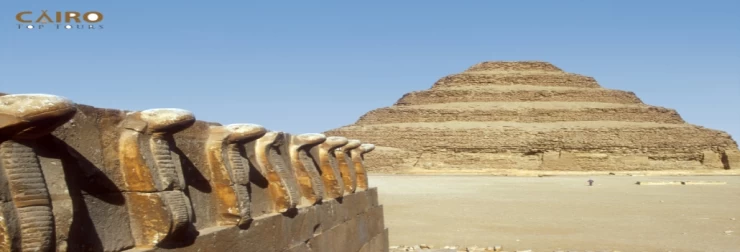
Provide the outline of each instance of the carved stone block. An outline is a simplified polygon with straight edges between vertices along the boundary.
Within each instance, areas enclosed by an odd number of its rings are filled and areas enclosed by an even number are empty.
[[[131,192],[126,194],[131,222],[132,234],[138,247],[149,247],[154,246],[166,239],[186,232],[192,225],[192,210],[189,199],[183,191],[186,187],[180,162],[172,152],[172,134],[182,130],[193,124],[195,120],[193,114],[187,111],[178,109],[153,109],[129,114],[122,123],[124,128],[119,143],[119,157],[126,187],[126,191]]]
[[[722,157],[722,161],[725,169],[736,169],[740,168],[740,151],[736,150],[725,150],[724,153]]]
[[[705,166],[709,168],[720,168],[720,169],[724,168],[724,165],[722,161],[722,154],[724,153],[719,153],[709,150],[705,150],[703,151],[702,152],[702,156],[701,163]]]
[[[300,194],[297,188],[295,177],[289,166],[285,162],[283,147],[285,143],[285,137],[283,132],[269,131],[261,137],[255,140],[253,144],[248,144],[249,148],[247,151],[249,160],[252,161],[261,174],[267,180],[268,186],[268,190],[273,202],[273,210],[277,212],[285,212],[296,207],[300,199]]]
[[[206,147],[207,157],[210,169],[211,182],[213,189],[213,195],[216,199],[217,219],[218,225],[247,225],[252,219],[250,207],[250,196],[248,191],[249,181],[249,164],[244,151],[244,142],[251,141],[263,136],[266,132],[265,128],[259,125],[251,124],[233,124],[225,126],[210,126],[209,140]]]
[[[37,138],[47,135],[56,128],[71,119],[76,112],[75,104],[64,98],[56,96],[35,94],[27,95],[6,95],[0,97],[0,251],[55,251],[54,234],[55,225],[50,195],[37,154],[32,147]]]
[[[287,153],[288,163],[295,174],[301,194],[301,201],[307,205],[312,205],[321,201],[325,195],[324,186],[316,164],[313,157],[310,152],[310,148],[324,142],[327,138],[322,134],[306,134],[294,135],[286,134],[286,138],[288,143],[283,150]]]
[[[357,188],[363,190],[368,190],[368,185],[367,170],[364,165],[364,154],[368,153],[374,150],[375,146],[372,144],[361,144],[360,147],[351,150],[351,157],[354,167],[356,173],[357,183]]]
[[[348,143],[340,148],[336,148],[335,152],[338,162],[339,170],[340,170],[345,188],[345,195],[350,193],[354,193],[356,189],[357,185],[357,178],[356,171],[354,167],[354,163],[351,157],[351,152],[352,150],[361,146],[361,142],[359,140],[351,139]]]
[[[317,166],[320,172],[324,187],[325,198],[330,199],[334,199],[342,197],[344,192],[344,184],[338,164],[337,157],[335,153],[336,149],[347,144],[348,140],[344,137],[330,136],[323,143],[313,146],[310,151],[311,155],[318,164]]]

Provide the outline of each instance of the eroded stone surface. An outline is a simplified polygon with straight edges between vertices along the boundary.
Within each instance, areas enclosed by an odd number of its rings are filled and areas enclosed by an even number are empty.
[[[309,205],[312,205],[321,201],[325,194],[324,189],[325,189],[314,158],[310,152],[310,148],[324,142],[327,138],[322,134],[318,134],[310,133],[308,134],[293,135],[287,134],[286,136],[289,142],[285,147],[284,151],[288,154],[286,162],[294,172],[302,195],[302,201]]]
[[[46,96],[24,96],[30,99],[42,99],[39,104],[0,93],[0,101],[14,101],[22,111],[0,108],[0,187],[5,187],[0,192],[0,251],[144,251],[148,250],[209,251],[216,247],[218,251],[322,251],[309,245],[314,238],[322,244],[337,242],[352,250],[368,249],[367,243],[378,244],[388,241],[382,235],[382,209],[377,206],[377,193],[374,189],[343,195],[343,179],[334,158],[334,150],[347,143],[346,138],[311,134],[292,135],[279,132],[267,134],[265,128],[254,124],[223,125],[195,120],[193,114],[181,109],[155,109],[136,112],[96,108]],[[301,191],[296,177],[300,169],[310,182],[311,190]],[[281,184],[283,197],[273,198],[275,181]],[[364,234],[358,238],[341,234],[341,230]],[[303,168],[293,165],[289,160],[299,160]],[[327,154],[323,162],[318,153]]]
[[[348,140],[344,137],[330,136],[322,143],[311,148],[310,152],[314,158],[314,160],[318,159],[318,165],[317,166],[320,170],[323,183],[324,186],[325,198],[335,199],[341,197],[344,193],[344,184],[335,152],[335,150],[347,144]]]
[[[34,139],[47,134],[68,121],[76,113],[76,105],[68,99],[58,96],[42,94],[19,94],[0,96],[0,137],[20,139],[18,138]]]
[[[159,244],[166,239],[174,239],[173,236],[184,235],[192,226],[192,212],[190,200],[184,192],[186,185],[180,160],[173,152],[173,134],[193,125],[195,119],[190,112],[177,109],[153,109],[129,114],[123,123],[124,127],[119,142],[119,157],[127,191],[126,198],[128,202],[132,233],[138,247],[151,247]]]
[[[64,98],[50,95],[33,94],[29,95],[0,95],[0,146],[0,251],[50,251],[59,245],[64,246],[68,237],[63,233],[56,237],[54,235],[56,228],[52,203],[52,199],[36,148],[40,137],[46,136],[59,126],[67,122],[76,112],[75,104]],[[58,210],[55,214],[60,217],[71,217],[69,211],[71,207],[64,198],[69,199],[69,195],[61,194],[57,202]],[[68,227],[66,222],[60,227]]]
[[[211,228],[203,230],[196,240],[189,246],[177,248],[156,248],[140,251],[234,251],[244,249],[256,251],[312,251],[316,252],[341,251],[370,251],[375,252],[388,251],[388,243],[387,230],[384,225],[382,206],[371,206],[365,201],[356,201],[371,196],[366,194],[375,190],[370,190],[351,194],[352,202],[339,203],[335,200],[327,200],[324,204],[305,207],[300,209],[294,217],[288,218],[277,214],[264,216],[256,218],[249,228],[245,230],[235,227],[223,228]],[[347,211],[350,206],[352,210]]]
[[[186,127],[190,126],[195,120],[194,114],[186,110],[173,108],[164,108],[162,109],[151,109],[142,111],[134,115],[134,116],[138,115],[141,120],[147,123],[147,129],[153,132],[168,131],[180,131],[174,128],[182,126]]]
[[[288,153],[282,153],[281,150],[285,144],[285,137],[283,132],[270,131],[255,141],[250,151],[250,157],[263,177],[265,178],[268,185],[270,195],[274,204],[274,211],[281,212],[285,212],[296,207],[300,200],[300,196],[294,173],[289,166],[285,164],[285,156]]]
[[[732,149],[727,149],[729,150],[725,150],[723,154],[721,159],[725,169],[735,169],[740,167],[740,150]]]
[[[345,186],[345,194],[350,193],[354,193],[356,189],[357,185],[357,179],[356,170],[354,167],[354,163],[351,156],[351,151],[361,146],[361,141],[354,139],[349,139],[347,143],[343,147],[335,149],[335,154],[337,158],[338,162],[338,166],[342,176],[343,182]]]
[[[355,124],[327,131],[325,135],[338,135],[360,139],[378,145],[373,157],[366,162],[371,171],[401,173],[449,172],[485,172],[533,170],[580,171],[661,170],[710,170],[733,169],[740,167],[737,144],[727,133],[686,123],[675,110],[644,104],[633,92],[601,88],[593,78],[565,72],[546,62],[527,61],[523,62],[482,62],[463,72],[442,78],[431,89],[407,93],[392,106],[371,111],[362,116]]]
[[[368,189],[368,180],[366,168],[364,164],[364,155],[374,150],[375,149],[375,145],[367,143],[363,143],[357,148],[351,150],[351,158],[356,172],[357,184],[357,188],[363,190]]]
[[[215,200],[217,212],[216,216],[219,225],[247,225],[252,218],[251,211],[250,196],[248,191],[250,166],[243,148],[245,142],[258,138],[267,133],[263,126],[252,124],[233,124],[225,126],[210,126],[209,138],[206,153],[208,158],[211,183],[214,191],[213,196]]]

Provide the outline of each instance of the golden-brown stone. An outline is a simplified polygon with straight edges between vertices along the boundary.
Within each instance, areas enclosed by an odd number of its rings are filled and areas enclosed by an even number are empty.
[[[248,191],[249,175],[249,165],[241,150],[245,142],[259,138],[267,132],[262,126],[253,124],[234,124],[225,126],[209,126],[209,137],[206,149],[212,187],[214,191],[213,195],[216,200],[217,221],[218,225],[246,225],[251,219],[250,199]]]
[[[348,140],[344,137],[330,136],[322,143],[312,148],[311,152],[314,157],[318,159],[318,167],[321,171],[322,180],[325,188],[324,192],[326,193],[325,197],[328,198],[333,199],[341,197],[344,193],[344,185],[342,176],[339,168],[335,149],[339,148],[347,144]]]
[[[302,198],[310,205],[320,202],[323,198],[324,194],[324,187],[313,158],[309,152],[310,148],[325,141],[326,137],[322,134],[301,134],[299,135],[288,135],[289,144],[286,146],[289,158],[289,163],[296,176],[297,181],[300,188]]]
[[[129,114],[123,123],[124,127],[119,142],[119,152],[120,164],[128,194],[129,212],[131,223],[132,233],[137,246],[147,247],[156,245],[171,236],[182,235],[192,226],[192,211],[189,199],[183,192],[186,187],[180,160],[172,152],[173,134],[190,126],[195,122],[194,116],[188,111],[177,109],[153,109]]]
[[[354,139],[349,139],[347,144],[341,147],[336,149],[335,152],[338,162],[338,166],[343,180],[344,186],[345,195],[349,193],[354,193],[357,187],[357,178],[356,171],[354,167],[354,163],[351,156],[351,151],[361,146],[361,141]]]
[[[273,132],[267,138],[264,127],[247,124],[226,125],[196,120],[191,113],[178,109],[158,109],[134,112],[72,104],[65,99],[44,95],[0,95],[0,232],[0,251],[212,251],[250,250],[263,251],[321,251],[321,247],[355,251],[369,243],[387,243],[387,237],[382,237],[382,209],[378,207],[375,189],[343,195],[344,179],[356,179],[354,175],[343,177],[336,163],[335,149],[348,143],[347,138],[309,134],[295,135]],[[348,148],[345,173],[356,170]],[[272,196],[277,188],[282,197],[276,201]],[[303,178],[302,188],[296,180],[296,174]],[[322,204],[309,205],[312,200]],[[371,251],[383,251],[380,246]],[[308,244],[322,244],[316,248]]]
[[[366,169],[364,165],[364,155],[374,150],[375,148],[374,144],[363,143],[357,148],[351,150],[351,157],[356,174],[357,182],[357,189],[364,190],[368,190],[368,180],[367,173]]]
[[[73,117],[76,112],[76,105],[65,98],[49,95],[32,94],[28,95],[8,95],[0,96],[0,140],[0,251],[51,251],[54,247],[54,237],[55,225],[52,207],[52,201],[37,152],[34,148],[37,139],[50,133]]]
[[[284,143],[285,137],[283,132],[270,131],[255,141],[254,145],[254,161],[262,174],[267,179],[270,194],[273,200],[274,206],[274,210],[278,212],[284,212],[296,207],[299,202],[299,194],[293,173],[286,165],[283,157],[284,153],[280,153],[280,148]]]
[[[488,172],[530,170],[591,171],[652,170],[701,170],[732,169],[740,167],[735,156],[739,146],[727,133],[686,123],[675,110],[644,104],[633,92],[601,88],[592,77],[568,73],[549,63],[536,61],[508,62],[495,61],[476,64],[463,72],[442,78],[429,89],[407,93],[392,106],[371,111],[362,116],[355,124],[327,131],[325,135],[339,135],[360,139],[378,145],[373,157],[366,161],[369,171],[399,173],[448,172],[452,173],[469,171]]]

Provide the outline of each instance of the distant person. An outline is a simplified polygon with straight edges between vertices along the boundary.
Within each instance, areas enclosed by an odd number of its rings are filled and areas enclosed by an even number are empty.
[[[592,186],[594,181],[591,179],[588,180],[589,186]]]

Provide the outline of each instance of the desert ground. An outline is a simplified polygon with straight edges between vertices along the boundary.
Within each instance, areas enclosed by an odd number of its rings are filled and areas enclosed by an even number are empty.
[[[429,244],[438,248],[448,245],[485,247],[499,245],[507,251],[525,250],[542,251],[568,250],[591,251],[740,251],[740,176],[569,176],[521,177],[446,175],[390,175],[370,174],[369,181],[371,186],[378,187],[380,201],[384,206],[386,226],[390,229],[390,245],[406,245]],[[636,185],[637,181],[719,181],[727,183],[720,185]],[[595,180],[594,186],[588,186],[587,179]]]

